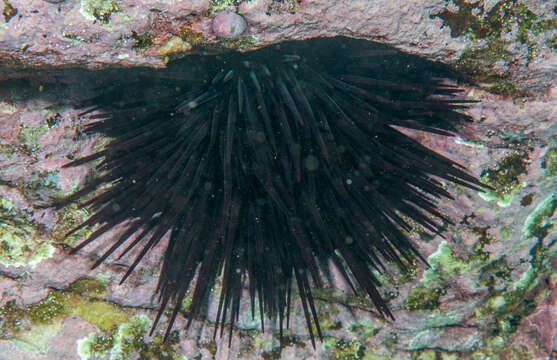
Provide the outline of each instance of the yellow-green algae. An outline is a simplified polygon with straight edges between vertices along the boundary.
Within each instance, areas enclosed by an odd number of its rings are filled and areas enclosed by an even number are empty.
[[[530,251],[532,258],[526,269],[518,280],[497,291],[490,287],[490,296],[484,305],[475,308],[476,318],[481,319],[493,319],[489,335],[483,339],[484,345],[472,353],[472,358],[484,359],[503,356],[507,358],[528,359],[534,358],[528,349],[522,346],[517,346],[508,343],[523,319],[534,311],[537,304],[549,296],[551,290],[539,283],[541,279],[554,272],[551,263],[557,252],[557,247],[553,239],[548,244],[544,241],[553,225],[552,218],[557,207],[555,195],[551,194],[536,207],[527,219],[522,230],[523,238],[535,237],[537,241]],[[481,271],[484,272],[488,265]],[[536,287],[539,291],[533,291]]]
[[[66,290],[51,290],[44,299],[37,303],[23,308],[18,307],[13,300],[0,307],[0,339],[10,341],[23,350],[43,353],[47,351],[46,347],[51,338],[55,335],[62,325],[62,321],[68,316],[73,315],[80,317],[103,331],[108,331],[127,319],[126,313],[113,304],[105,301],[92,298],[89,294],[102,294],[105,284],[96,279],[82,279],[75,282]]]
[[[185,26],[184,26],[180,28],[178,35],[181,39],[190,44],[194,47],[199,46],[203,44],[205,40],[202,33],[196,32]]]
[[[282,14],[283,12],[283,8],[282,4],[285,3],[289,4],[288,5],[287,10],[288,13],[293,14],[298,10],[301,0],[275,0],[271,2],[270,2],[267,8],[266,14],[269,16],[269,15],[278,14]]]
[[[471,337],[475,350],[469,355],[474,359],[500,358],[503,353],[507,358],[529,359],[533,356],[525,347],[508,344],[523,318],[531,314],[539,303],[549,295],[549,290],[543,288],[540,279],[552,273],[551,260],[557,255],[557,247],[554,240],[548,243],[544,242],[555,224],[553,219],[557,206],[556,195],[552,194],[538,204],[525,222],[522,232],[522,238],[536,238],[537,242],[530,250],[532,259],[516,281],[509,282],[511,270],[507,265],[504,257],[487,263],[489,256],[483,249],[494,240],[488,235],[487,228],[477,228],[472,231],[479,236],[468,259],[456,259],[446,242],[442,242],[437,251],[427,259],[433,268],[425,270],[422,279],[410,292],[405,304],[409,309],[423,308],[434,304],[437,296],[427,297],[428,291],[433,292],[443,284],[443,280],[449,276],[461,274],[470,274],[479,279],[478,287],[484,285],[488,287],[488,299],[474,309],[474,317],[479,321],[491,324],[487,335]],[[436,334],[423,332],[412,339],[415,351],[411,351],[412,358],[428,358],[433,355],[436,359],[451,356],[451,351],[427,349],[427,339]],[[457,313],[451,314],[434,311],[429,321],[428,328],[438,328],[451,324],[450,319],[456,317]],[[542,289],[534,293],[535,288]]]
[[[209,0],[209,8],[201,15],[208,16],[214,13],[236,7],[242,3],[247,3],[248,7],[251,3],[255,3],[255,1],[249,0]],[[282,3],[288,3],[287,11],[293,15],[299,7],[301,0],[273,0],[269,2],[266,14],[269,15],[282,13]]]
[[[0,152],[7,157],[11,157],[15,154],[21,154],[31,158],[31,162],[34,155],[39,150],[39,146],[42,136],[46,134],[52,125],[52,117],[54,113],[49,110],[42,111],[46,120],[37,126],[27,126],[22,123],[16,137],[18,143],[12,144],[0,144]],[[58,180],[58,171],[38,170],[26,175],[25,181],[21,182],[17,185],[7,182],[4,185],[17,188],[26,199],[35,203],[43,198],[38,193],[39,191],[43,193],[47,190],[52,196],[59,195],[59,190],[57,186]]]
[[[104,24],[108,24],[110,22],[110,18],[112,14],[121,11],[118,1],[110,0],[81,0],[81,4],[80,11],[83,16],[92,20],[97,20]]]
[[[82,32],[78,30],[73,30],[75,31],[68,32],[64,29],[61,33],[62,36],[67,39],[70,40],[75,44],[80,42],[87,43],[92,43],[97,42],[100,38],[101,35],[99,33],[91,32]]]
[[[534,236],[540,239],[545,238],[553,227],[554,223],[553,216],[557,207],[557,199],[554,193],[542,201],[527,218],[523,230],[523,238],[529,238]]]
[[[256,39],[252,36],[246,36],[236,39],[221,39],[219,43],[219,45],[225,48],[232,49],[252,48],[258,43]]]
[[[83,296],[91,298],[95,298],[102,297],[106,295],[107,286],[105,282],[101,280],[102,276],[97,277],[99,278],[83,278],[76,281],[69,286],[69,290]]]
[[[342,296],[339,290],[312,288],[316,309],[319,315],[320,324],[322,331],[337,330],[344,328],[353,334],[358,334],[350,341],[338,340],[327,336],[321,344],[324,350],[330,350],[335,359],[376,359],[372,356],[375,352],[366,350],[363,345],[369,337],[377,334],[382,328],[380,321],[374,324],[367,318],[360,318],[344,323],[334,320],[332,316],[339,313],[337,305],[346,305],[346,300]],[[293,346],[304,349],[306,345],[304,341],[293,335],[285,328],[282,340],[277,344],[279,337],[278,333],[274,333],[272,338],[267,338],[258,330],[239,330],[238,334],[242,340],[238,354],[239,358],[244,354],[252,354],[257,348],[261,353],[261,357],[266,360],[280,359],[283,348]],[[350,303],[349,307],[359,307],[368,310],[374,306],[363,297],[356,296],[357,301]],[[248,308],[243,316],[251,318],[251,313]],[[333,294],[327,293],[328,290],[333,291]],[[313,325],[314,334],[317,330]],[[295,286],[292,291],[296,293]],[[256,318],[256,322],[260,321]]]
[[[168,56],[172,55],[186,52],[192,49],[192,45],[185,41],[179,36],[173,36],[166,41],[158,50],[158,54],[161,56]]]
[[[202,15],[207,17],[214,13],[221,11],[227,10],[228,9],[232,9],[241,4],[244,0],[210,0],[209,3],[209,8],[205,11],[204,11]]]
[[[91,232],[89,227],[85,227],[67,236],[66,235],[69,231],[73,229],[78,225],[84,222],[90,215],[88,210],[81,208],[75,204],[69,204],[56,214],[57,219],[51,236],[54,242],[65,247],[73,246],[79,240],[88,238]]]
[[[438,308],[439,304],[439,298],[445,294],[447,286],[444,281],[451,276],[458,275],[471,269],[471,265],[464,262],[454,257],[453,253],[446,241],[442,241],[439,246],[437,251],[429,256],[427,260],[431,267],[425,270],[419,283],[412,287],[404,303],[405,308],[409,310],[432,310]]]
[[[390,352],[386,350],[376,346],[367,347],[363,345],[364,341],[351,340],[349,341],[340,339],[326,338],[324,341],[324,349],[328,349],[332,351],[332,356],[328,359],[345,360],[383,360],[392,359],[394,356],[394,352]]]
[[[21,334],[16,338],[11,340],[18,348],[26,352],[33,352],[43,354],[47,354],[49,343],[62,326],[61,321],[56,323],[46,324],[37,324],[28,331]]]
[[[557,176],[557,147],[551,147],[545,154],[542,161],[541,166],[545,171],[545,177],[549,178]]]
[[[49,324],[55,321],[60,321],[64,318],[70,315],[75,315],[80,317],[102,330],[107,330],[123,321],[127,318],[126,314],[115,305],[106,301],[95,299],[88,294],[98,294],[106,286],[95,279],[81,279],[71,284],[67,290],[50,290],[45,298],[36,304],[30,305],[25,308],[19,308],[13,302],[9,302],[0,309],[2,315],[1,334],[5,335],[10,332],[16,334],[22,330],[19,326],[23,321],[29,321],[33,324]]]
[[[21,212],[16,210],[10,201],[0,197],[0,263],[4,265],[19,266],[29,265],[34,266],[43,259],[51,257],[54,252],[54,248],[50,245],[48,240],[41,237],[40,232],[35,224],[29,222]]]
[[[331,348],[332,352],[331,360],[360,360],[364,359],[366,347],[359,341],[349,341],[341,339],[337,339],[328,337],[325,337],[321,346],[325,351]]]
[[[350,292],[345,292],[337,289],[331,288],[316,288],[312,290],[312,295],[314,298],[316,303],[320,302],[328,304],[333,303],[343,304],[344,305],[366,309],[370,306],[373,306],[371,302],[363,296],[359,296],[354,294]]]
[[[181,311],[187,313],[192,303],[194,290],[190,287],[186,292],[186,293],[181,305]]]
[[[29,155],[33,154],[39,147],[40,139],[49,129],[48,125],[46,122],[37,127],[28,127],[24,124],[21,124],[20,129],[16,137],[21,147],[25,149],[25,153]]]
[[[150,343],[146,343],[144,339],[151,325],[151,320],[144,315],[137,315],[103,333],[92,333],[87,337],[78,341],[78,353],[81,359],[96,359],[100,357],[108,355],[111,360],[123,360],[131,358],[135,355],[142,359],[177,360],[186,360],[187,358],[174,352],[171,348],[178,343],[179,339],[177,331],[173,331],[167,341],[163,343],[163,338],[159,335],[155,335]]]
[[[500,0],[487,10],[487,3],[482,1],[446,0],[446,2],[452,4],[441,11],[431,14],[430,18],[439,18],[443,20],[443,25],[450,27],[452,37],[459,37],[464,36],[472,40],[482,39],[487,41],[487,47],[477,48],[470,47],[462,53],[455,65],[463,71],[481,81],[485,89],[491,92],[517,97],[530,95],[527,91],[518,89],[508,79],[510,75],[510,70],[499,72],[494,70],[496,63],[501,62],[509,63],[515,60],[515,54],[508,50],[513,43],[519,43],[525,45],[527,49],[527,60],[531,61],[539,50],[534,38],[545,32],[555,28],[557,24],[555,17],[551,19],[542,19],[527,7],[525,3],[519,0]],[[557,40],[555,38],[547,40],[547,45],[555,47]],[[508,33],[513,33],[514,38],[509,39]],[[504,69],[509,67],[499,67]]]
[[[282,341],[279,337],[278,334],[274,333],[272,338],[266,338],[262,332],[258,330],[240,330],[238,334],[241,340],[240,347],[237,354],[238,358],[242,358],[242,356],[251,354],[258,349],[261,353],[261,358],[267,360],[280,359],[283,348],[291,346],[303,349],[307,346],[303,341],[292,335],[289,329],[284,329]],[[202,347],[210,351],[213,356],[216,352],[216,344],[212,342],[208,344],[203,344]],[[278,341],[279,346],[272,347],[277,344]]]
[[[0,101],[0,112],[2,112],[6,114],[13,114],[17,112],[17,107],[10,103]]]
[[[132,45],[132,49],[139,51],[144,50],[150,48],[153,44],[150,33],[139,34],[135,31],[132,30],[131,37],[136,42]]]
[[[527,167],[526,161],[528,155],[516,152],[499,161],[495,167],[483,171],[480,177],[482,182],[494,188],[494,190],[487,190],[479,195],[486,200],[496,201],[499,206],[504,207],[509,206],[515,194],[524,185],[519,179],[521,175],[526,173]]]

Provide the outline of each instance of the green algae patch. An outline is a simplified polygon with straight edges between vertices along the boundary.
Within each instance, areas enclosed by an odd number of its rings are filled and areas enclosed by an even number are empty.
[[[358,341],[349,341],[341,339],[327,337],[323,339],[321,346],[324,351],[332,351],[332,355],[329,359],[338,360],[359,360],[364,359],[366,349],[364,345]]]
[[[92,43],[97,42],[100,38],[100,34],[96,33],[86,33],[79,31],[68,32],[64,29],[61,33],[62,36],[67,39],[72,41],[74,44],[82,42],[85,43]]]
[[[404,307],[408,310],[432,310],[438,308],[440,297],[446,293],[446,287],[445,280],[450,277],[469,271],[471,265],[455,257],[453,252],[447,244],[446,241],[442,241],[439,246],[437,251],[429,256],[427,260],[431,267],[425,270],[419,283],[412,287],[404,303]]]
[[[536,284],[537,286],[536,272],[533,266],[530,264],[527,271],[525,271],[522,275],[519,280],[514,283],[513,284],[512,291],[520,291],[518,290],[526,291],[531,290]]]
[[[7,102],[0,101],[0,112],[6,113],[9,114],[13,114],[17,112],[17,107]]]
[[[477,39],[499,38],[513,26],[517,26],[517,31],[514,39],[524,44],[531,45],[531,37],[536,36],[543,32],[555,27],[556,24],[554,19],[541,19],[525,5],[522,1],[512,0],[500,0],[488,10],[483,2],[477,2],[471,3],[464,0],[453,0],[452,2],[456,5],[457,9],[453,11],[448,7],[436,14],[431,15],[431,19],[437,17],[443,19],[443,26],[449,26],[453,37],[466,36]],[[528,54],[532,56],[533,52]]]
[[[22,152],[30,155],[37,151],[39,147],[40,139],[47,132],[49,128],[45,121],[41,126],[35,127],[29,127],[24,124],[21,124],[20,129],[16,137],[20,145],[23,149]]]
[[[33,202],[38,202],[42,201],[42,195],[46,192],[55,196],[61,192],[57,187],[58,183],[58,171],[52,171],[40,170],[32,173],[26,178],[24,184],[18,188],[26,199]]]
[[[511,70],[491,70],[495,68],[503,69],[506,67],[494,66],[500,62],[509,63],[515,60],[516,54],[509,50],[513,44],[517,43],[526,47],[526,52],[527,61],[531,61],[539,50],[539,41],[537,37],[557,26],[556,19],[542,19],[536,14],[523,2],[519,0],[500,0],[490,7],[486,4],[493,4],[494,2],[455,0],[450,1],[446,0],[447,6],[441,11],[431,14],[430,18],[440,18],[443,22],[443,26],[450,28],[452,37],[466,37],[472,40],[481,39],[486,40],[488,46],[480,48],[470,48],[465,50],[455,65],[468,74],[472,75],[483,83],[482,87],[491,92],[514,97],[521,97],[531,95],[525,90],[519,90],[508,80]],[[551,39],[547,44],[551,46]]]
[[[179,36],[174,36],[167,40],[158,50],[158,54],[161,56],[168,56],[187,52],[192,49],[192,45],[185,41]]]
[[[57,294],[49,293],[46,298],[40,301],[40,302],[25,309],[18,307],[14,301],[10,301],[0,308],[0,339],[17,339],[27,330],[31,321],[36,326],[47,325],[52,324],[54,319],[59,317],[63,312],[65,302],[67,299]]]
[[[483,171],[480,177],[482,182],[494,188],[494,190],[488,190],[484,193],[479,194],[483,199],[490,201],[496,201],[499,206],[504,207],[509,206],[517,190],[525,185],[518,180],[521,175],[526,173],[527,167],[526,162],[527,156],[519,153],[515,153],[500,160],[495,167]]]
[[[81,360],[91,359],[102,358],[109,353],[114,344],[114,335],[111,333],[106,335],[99,333],[91,333],[88,337],[81,339],[77,340],[77,351],[79,356]]]
[[[120,12],[121,9],[117,1],[109,0],[81,0],[81,4],[80,11],[82,15],[91,20],[98,20],[103,24],[107,24],[110,22],[110,18],[113,13]]]
[[[150,48],[153,44],[152,40],[151,35],[146,33],[144,34],[139,34],[135,31],[132,30],[131,37],[136,42],[132,45],[132,49],[139,51],[144,50]]]
[[[21,124],[16,137],[17,143],[13,144],[4,144],[0,145],[0,152],[10,157],[17,153],[33,158],[39,149],[42,137],[48,132],[58,118],[50,112],[46,110],[45,115],[45,120],[38,126],[29,126]],[[26,176],[25,179],[18,182],[17,188],[27,200],[34,202],[40,202],[44,196],[44,193],[55,194],[59,193],[58,184],[58,171],[36,170]],[[15,186],[8,183],[9,186]]]
[[[530,250],[531,259],[517,280],[511,283],[507,281],[508,285],[501,290],[494,291],[491,285],[489,293],[491,295],[481,307],[476,308],[476,318],[493,318],[492,325],[488,335],[483,339],[484,345],[472,354],[473,358],[487,358],[494,357],[498,358],[503,354],[509,358],[529,359],[534,357],[524,348],[516,347],[509,343],[513,338],[523,319],[531,314],[536,310],[536,306],[550,295],[542,279],[554,273],[552,262],[557,252],[557,244],[551,238],[548,244],[544,239],[547,238],[554,224],[554,217],[557,206],[556,194],[551,194],[538,204],[526,220],[522,230],[522,241],[535,238],[536,242]],[[487,273],[482,268],[482,276]]]
[[[340,290],[331,289],[325,288],[312,288],[312,294],[317,304],[317,302],[321,301],[330,313],[338,312],[338,310],[333,307],[327,308],[332,304],[340,304],[345,306],[354,307],[362,309],[370,309],[374,308],[373,302],[366,296],[362,296],[352,293],[347,293]]]
[[[280,359],[281,347],[272,348],[273,342],[273,338],[265,338],[261,332],[256,333],[252,334],[252,341],[253,347],[262,350],[262,358],[266,360],[276,359]],[[213,344],[209,343],[203,347],[209,347],[210,349],[209,351],[214,355],[216,352],[216,348],[212,348]]]
[[[540,279],[552,272],[551,260],[555,256],[557,248],[554,241],[547,246],[543,243],[543,239],[548,235],[548,229],[554,226],[550,219],[557,207],[557,202],[554,195],[551,195],[538,206],[527,219],[523,232],[523,239],[535,237],[539,240],[530,251],[532,258],[530,262],[519,278],[514,282],[508,285],[504,290],[496,292],[485,302],[485,311],[495,314],[497,318],[513,318],[512,322],[513,329],[516,328],[517,317],[523,318],[531,313],[535,307],[535,300],[529,295],[540,283]],[[506,276],[507,281],[511,276]],[[523,308],[522,312],[517,309]]]
[[[434,286],[422,285],[417,285],[412,288],[409,293],[408,296],[404,302],[404,306],[407,310],[411,311],[422,310],[433,310],[439,307],[440,304],[439,299],[447,291],[443,288]]]
[[[96,279],[87,278],[83,278],[76,281],[70,285],[69,289],[73,292],[77,293],[83,296],[92,297],[101,297],[106,295],[107,286],[103,281]]]
[[[119,324],[127,320],[127,315],[112,304],[102,301],[91,300],[76,294],[71,291],[51,290],[45,298],[38,303],[25,308],[16,307],[15,302],[9,302],[0,309],[0,339],[8,339],[21,349],[42,353],[46,352],[49,341],[57,332],[60,328],[64,318],[70,315],[75,315],[80,317],[104,331],[115,328]]]
[[[428,262],[431,266],[431,269],[426,270],[426,272],[431,270],[437,274],[442,278],[446,278],[450,276],[457,275],[468,269],[469,265],[466,264],[462,261],[454,257],[454,253],[448,245],[446,241],[442,241],[439,245],[438,249],[435,253],[431,254],[428,258]],[[432,278],[436,278],[436,276],[432,276]],[[423,275],[429,277],[429,276],[425,274]]]
[[[237,39],[221,39],[219,43],[222,47],[230,49],[238,49],[249,48],[247,49],[254,48],[256,44],[257,46],[258,41],[252,36],[247,36]]]
[[[287,3],[286,11],[290,14],[295,14],[299,7],[302,0],[274,0],[269,3],[266,11],[266,15],[269,16],[276,14],[279,15],[284,13],[285,8],[283,4]]]
[[[113,345],[111,353],[111,358],[116,359],[126,359],[133,351],[137,342],[142,340],[147,333],[151,321],[145,316],[134,316],[129,321],[122,324],[118,327],[118,330],[113,337]]]
[[[70,294],[63,291],[50,291],[46,297],[36,304],[26,308],[24,313],[33,323],[46,324],[51,323],[54,319],[66,314],[67,312],[67,304],[70,299]]]
[[[442,359],[441,354],[447,354],[463,352],[477,347],[481,342],[481,336],[479,332],[464,334],[462,334],[439,346],[435,344],[446,335],[443,329],[435,328],[431,329],[428,329],[417,332],[408,342],[407,349],[411,351],[416,355],[425,350],[425,354],[428,354],[428,350],[432,350],[431,348],[439,347],[441,348],[432,359]],[[425,357],[426,360],[429,357]]]
[[[235,7],[241,4],[244,0],[210,0],[209,3],[209,8],[201,15],[205,16],[209,16],[211,14],[221,11],[226,10],[232,7]]]
[[[48,292],[47,296],[37,303],[23,308],[18,307],[13,301],[5,304],[0,310],[0,338],[21,340],[28,337],[28,333],[37,327],[55,325],[59,323],[66,317],[70,315],[78,316],[103,331],[107,331],[126,321],[128,317],[125,312],[121,310],[115,305],[106,301],[93,299],[79,294],[77,290],[86,293],[97,293],[103,286],[100,281],[89,279],[83,279],[75,282],[66,290],[52,290]],[[27,330],[31,324],[31,330]]]
[[[557,199],[554,193],[540,203],[526,219],[523,229],[523,238],[537,237],[539,239],[545,238],[553,227],[554,223],[552,218],[557,208]]]
[[[504,296],[506,300],[501,300],[499,295],[492,301],[487,301],[485,309],[491,308],[490,310],[495,316],[488,331],[488,335],[483,337],[481,347],[479,347],[471,354],[471,358],[476,359],[504,358],[515,359],[531,359],[536,357],[531,356],[523,357],[516,357],[516,350],[510,342],[513,338],[517,329],[521,324],[523,319],[529,315],[535,310],[536,306],[532,300],[523,298],[524,293],[520,292],[522,296]],[[498,302],[495,306],[494,302]]]
[[[56,217],[57,217],[53,231],[51,235],[55,242],[65,247],[71,247],[79,240],[88,238],[91,232],[88,227],[82,228],[66,236],[69,232],[85,221],[90,215],[89,211],[80,207],[75,203],[67,205],[63,210],[57,212]]]
[[[363,343],[370,337],[377,335],[382,328],[383,327],[374,326],[369,319],[365,318],[357,318],[344,324],[346,327],[352,334],[358,334],[358,340]]]
[[[115,305],[104,301],[88,299],[70,291],[54,290],[49,293],[47,297],[35,305],[33,305],[26,309],[26,313],[34,323],[48,323],[56,318],[64,316],[73,315],[78,316],[102,330],[107,330],[116,325],[126,320],[127,316],[123,311],[118,309]]]
[[[554,148],[549,149],[545,154],[542,161],[541,166],[545,171],[545,177],[548,178],[557,176],[557,147],[552,147]]]
[[[62,326],[62,322],[58,321],[50,324],[45,324],[37,325],[30,329],[30,330],[23,333],[17,338],[11,340],[15,345],[22,350],[28,352],[34,352],[44,354],[47,352],[49,343]]]
[[[282,350],[286,347],[294,347],[302,349],[306,347],[306,345],[302,340],[291,334],[290,330],[284,328],[282,340],[279,338],[278,334],[274,334],[273,338],[265,338],[263,333],[258,330],[242,330],[238,333],[241,340],[239,349],[237,353],[237,358],[242,358],[251,356],[255,351],[259,350],[261,353],[261,359],[268,360],[276,360],[281,359]],[[201,345],[204,349],[207,349],[214,357],[217,351],[216,342],[212,341]],[[279,346],[276,346],[278,340]]]
[[[185,312],[185,313],[189,312],[189,310],[193,300],[193,296],[194,290],[191,288],[189,288],[186,292],[186,293],[181,305],[181,311]]]
[[[0,339],[10,339],[14,338],[17,333],[19,333],[24,325],[24,310],[16,306],[15,300],[9,301],[0,308]]]
[[[93,301],[78,297],[73,297],[69,303],[68,302],[69,313],[78,316],[102,330],[106,330],[126,320],[127,316],[124,312],[114,305],[103,301]]]
[[[20,212],[16,211],[12,203],[8,199],[0,198],[0,263],[4,265],[19,266],[29,265],[34,266],[44,259],[52,256],[54,252],[54,248],[50,245],[48,241],[43,239],[39,236],[39,232],[35,225],[27,221],[25,217]]]
[[[151,325],[150,319],[143,315],[137,315],[103,333],[92,333],[87,337],[78,341],[78,353],[81,359],[95,359],[109,355],[111,360],[123,360],[137,357],[141,359],[182,360],[186,360],[185,356],[177,354],[171,348],[178,343],[179,337],[176,331],[172,332],[165,343],[160,335],[156,335],[150,343],[147,343],[143,340]]]
[[[178,35],[181,39],[188,43],[192,45],[193,47],[202,45],[205,41],[205,40],[202,33],[196,32],[189,28],[185,26],[184,26],[180,28]]]

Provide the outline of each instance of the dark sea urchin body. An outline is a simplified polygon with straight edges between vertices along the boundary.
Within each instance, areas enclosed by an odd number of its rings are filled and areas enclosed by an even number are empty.
[[[366,293],[382,316],[393,317],[377,288],[379,284],[372,270],[382,271],[384,260],[402,265],[421,257],[405,233],[411,220],[434,234],[441,231],[442,222],[450,222],[436,209],[435,198],[451,197],[441,184],[441,179],[478,190],[479,182],[455,163],[425,147],[396,128],[411,128],[450,136],[456,125],[471,119],[459,111],[468,101],[455,97],[461,90],[439,78],[453,76],[443,67],[374,43],[344,38],[334,38],[285,43],[247,53],[232,53],[191,57],[170,65],[168,69],[145,73],[127,81],[127,87],[118,83],[90,102],[98,107],[83,114],[91,121],[84,128],[85,133],[101,133],[114,138],[104,150],[67,164],[73,166],[101,158],[101,175],[62,203],[88,195],[82,205],[93,208],[93,215],[79,227],[98,224],[92,235],[72,250],[77,251],[120,224],[126,226],[93,266],[97,266],[118,249],[121,257],[134,247],[141,249],[121,281],[128,277],[147,252],[170,233],[157,289],[161,304],[153,329],[169,302],[175,305],[166,333],[167,337],[186,292],[193,291],[187,326],[200,313],[202,304],[220,274],[223,278],[215,331],[227,321],[233,326],[238,317],[243,285],[248,287],[253,310],[257,298],[263,328],[263,314],[278,321],[280,333],[289,316],[293,281],[299,294],[312,343],[314,339],[312,325],[322,337],[311,289],[323,286],[322,271],[332,263],[356,292]],[[100,184],[111,184],[106,190],[90,195]]]

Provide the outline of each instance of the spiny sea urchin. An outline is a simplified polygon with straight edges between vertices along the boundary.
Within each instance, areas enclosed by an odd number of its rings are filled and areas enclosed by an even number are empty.
[[[141,249],[121,281],[125,281],[148,251],[170,233],[158,284],[160,307],[152,331],[169,303],[175,304],[166,333],[168,337],[186,292],[193,291],[187,326],[200,314],[202,303],[219,275],[223,275],[215,332],[228,321],[232,328],[238,318],[243,284],[247,285],[253,309],[257,298],[263,328],[264,315],[276,320],[282,337],[284,322],[288,328],[293,281],[297,287],[311,339],[315,346],[313,326],[322,337],[311,288],[323,286],[322,271],[332,263],[356,293],[367,293],[381,316],[393,317],[377,288],[379,284],[372,270],[384,271],[383,261],[394,262],[405,268],[405,263],[421,257],[405,232],[410,231],[410,220],[433,233],[441,232],[442,222],[450,222],[436,207],[435,199],[450,196],[440,179],[478,190],[481,184],[458,164],[425,147],[399,130],[407,128],[451,136],[457,124],[471,120],[460,111],[469,101],[458,98],[460,89],[442,79],[455,76],[447,68],[375,43],[339,37],[283,43],[247,53],[230,52],[216,55],[193,56],[171,64],[167,69],[148,72],[111,87],[87,103],[94,105],[81,115],[90,121],[84,126],[84,133],[100,133],[114,138],[103,150],[65,165],[75,166],[99,159],[99,177],[59,204],[66,204],[85,196],[82,206],[93,208],[93,215],[72,231],[96,224],[94,232],[71,251],[76,252],[120,224],[126,227],[92,266],[96,267],[119,249],[121,258],[133,248]],[[98,193],[102,184],[111,185]]]

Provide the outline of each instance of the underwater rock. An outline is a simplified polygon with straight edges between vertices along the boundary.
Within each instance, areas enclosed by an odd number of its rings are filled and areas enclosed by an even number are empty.
[[[227,11],[217,14],[213,20],[212,27],[213,31],[216,36],[220,38],[231,39],[236,39],[240,37],[244,32],[247,25],[245,19],[240,15],[236,13]]]

